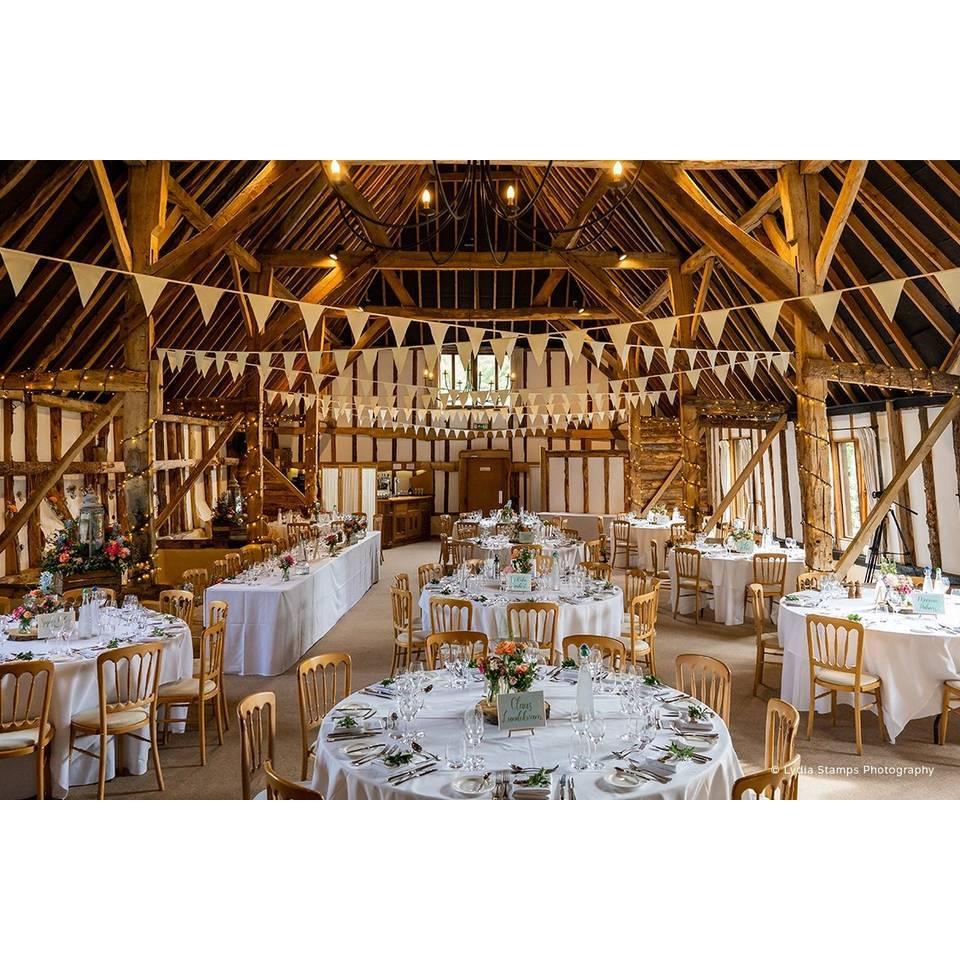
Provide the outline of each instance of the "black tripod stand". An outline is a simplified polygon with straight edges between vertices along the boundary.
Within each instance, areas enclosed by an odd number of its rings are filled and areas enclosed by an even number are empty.
[[[898,502],[894,501],[891,507],[875,529],[870,548],[870,555],[866,570],[864,583],[872,583],[875,575],[881,553],[881,544],[886,542],[888,520],[892,519],[893,523],[897,530],[901,544],[905,543],[903,533],[893,507],[899,507],[916,516],[918,512]],[[873,499],[879,499],[881,493],[875,490],[872,495]],[[903,560],[907,560],[906,553]]]

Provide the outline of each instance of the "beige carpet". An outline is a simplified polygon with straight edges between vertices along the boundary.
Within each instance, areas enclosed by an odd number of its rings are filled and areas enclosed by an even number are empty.
[[[853,741],[852,710],[841,707],[838,727],[831,729],[829,717],[818,718],[813,741],[798,740],[807,773],[801,778],[801,799],[953,799],[960,796],[960,723],[954,722],[950,744],[939,748],[932,743],[932,719],[915,721],[901,734],[896,745],[880,744],[876,721],[872,714],[864,718],[864,757],[857,758]],[[277,767],[291,777],[299,777],[299,735],[295,670],[278,677],[228,677],[226,681],[232,719],[222,747],[217,746],[215,733],[210,737],[207,767],[200,767],[196,732],[174,737],[161,752],[166,792],[156,792],[152,772],[142,777],[121,777],[107,784],[108,798],[163,799],[238,799],[240,787],[239,746],[234,704],[250,691],[274,690],[279,706]],[[674,656],[683,652],[702,652],[728,663],[734,675],[731,729],[734,743],[745,770],[755,769],[762,758],[765,705],[751,696],[754,650],[751,628],[677,622],[662,612],[657,635],[658,668],[665,677],[672,677]],[[354,687],[382,677],[390,669],[391,653],[389,587],[396,572],[408,572],[415,585],[418,564],[436,559],[437,543],[433,542],[388,550],[379,583],[309,653],[343,650],[352,654]],[[96,787],[72,788],[70,798],[93,798]],[[778,676],[772,667],[768,676]]]

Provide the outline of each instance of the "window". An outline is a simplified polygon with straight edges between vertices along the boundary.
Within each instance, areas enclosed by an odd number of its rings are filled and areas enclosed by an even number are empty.
[[[846,539],[851,539],[859,530],[866,511],[866,498],[859,446],[857,439],[836,440],[832,443],[833,467],[835,482],[835,519],[837,536]]]
[[[509,355],[505,356],[502,363],[498,366],[495,357],[491,354],[482,354],[476,357],[469,367],[464,366],[458,353],[441,354],[439,361],[439,388],[444,391],[479,390],[505,390],[511,386],[511,359]]]
[[[439,387],[443,390],[466,390],[471,389],[468,369],[464,367],[458,354],[443,354],[439,359],[440,372]]]

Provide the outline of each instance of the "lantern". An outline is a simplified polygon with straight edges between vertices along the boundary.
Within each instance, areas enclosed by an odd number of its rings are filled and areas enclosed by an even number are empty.
[[[86,491],[80,506],[78,526],[80,543],[87,545],[88,556],[92,556],[95,549],[102,547],[104,541],[105,523],[105,509],[92,491]]]

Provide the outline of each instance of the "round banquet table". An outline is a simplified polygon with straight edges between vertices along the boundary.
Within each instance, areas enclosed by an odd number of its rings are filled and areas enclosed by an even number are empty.
[[[626,766],[626,762],[614,759],[610,751],[625,749],[625,742],[618,739],[627,721],[619,712],[616,694],[595,694],[595,706],[606,721],[606,737],[597,751],[605,769],[572,772],[577,799],[729,799],[734,781],[742,774],[727,728],[717,716],[713,720],[713,731],[719,738],[709,747],[697,745],[697,751],[710,757],[709,763],[678,762],[668,783],[645,782],[627,791],[608,785],[603,778],[617,765]],[[393,743],[385,732],[369,740],[327,741],[335,721],[329,715],[319,731],[312,787],[328,799],[469,799],[453,789],[453,781],[468,771],[448,769],[442,759],[435,770],[400,785],[391,784],[387,778],[398,772],[377,760],[357,766],[344,750],[352,744]],[[570,772],[569,757],[573,736],[569,718],[575,704],[576,686],[562,681],[540,680],[532,688],[543,690],[552,710],[545,728],[538,728],[533,735],[521,731],[510,736],[489,722],[485,727],[484,738],[478,752],[485,759],[485,771],[507,770],[510,765],[560,767],[553,775],[551,799],[559,799],[559,778]],[[413,726],[425,732],[421,742],[423,749],[443,758],[446,744],[463,736],[463,712],[482,698],[482,683],[471,681],[465,689],[451,689],[442,671],[430,675],[435,688],[425,696],[425,705]],[[375,708],[380,718],[392,711],[392,702],[360,691],[340,702]],[[661,731],[643,753],[646,759],[660,756],[653,746],[678,739],[677,734]],[[663,705],[661,711],[677,709]]]
[[[515,547],[530,547],[538,545],[537,543],[524,544],[512,542],[505,537],[498,537],[494,535],[488,535],[468,540],[474,550],[485,558],[499,555],[502,565],[509,564],[511,550]],[[577,564],[582,558],[581,541],[566,541],[562,542],[548,541],[539,542],[542,556],[552,557],[556,551],[561,567],[569,569]]]
[[[650,555],[650,542],[656,539],[658,546],[658,557],[662,564],[667,541],[670,537],[671,520],[664,523],[650,523],[645,520],[630,521],[630,541],[636,546],[638,553],[637,566],[644,568],[648,566]],[[610,556],[613,557],[613,522],[609,526],[609,542]],[[617,559],[619,566],[622,557],[618,555]]]
[[[49,748],[51,795],[55,798],[65,798],[71,785],[97,783],[98,761],[75,750],[71,760],[69,753],[70,722],[73,715],[99,707],[96,657],[106,648],[102,637],[86,640],[74,639],[69,642],[74,654],[49,656],[47,640],[5,641],[5,656],[11,660],[16,653],[31,651],[36,659],[50,659],[54,664],[54,678],[49,720],[57,731]],[[183,620],[165,620],[158,615],[148,621],[148,630],[157,627],[165,630],[162,636],[140,636],[135,642],[160,642],[162,646],[160,683],[165,683],[193,676],[193,647],[190,629]],[[35,761],[33,756],[0,761],[0,799],[32,797],[36,793]],[[113,779],[118,768],[140,776],[148,771],[149,745],[126,735],[121,738],[119,758],[115,736],[108,739],[107,779]],[[99,748],[98,736],[76,738],[78,745],[96,754]]]
[[[701,579],[713,583],[713,599],[708,596],[701,598],[714,610],[715,622],[729,625],[738,625],[744,622],[746,588],[753,580],[753,554],[728,553],[718,545],[709,545],[703,549],[700,567]],[[787,564],[785,583],[785,593],[789,593],[796,589],[797,576],[805,569],[803,550],[788,551],[776,548],[758,552],[787,554]],[[675,567],[675,554],[672,550],[668,559],[668,568],[671,579],[671,606],[675,603],[677,590]],[[684,614],[693,614],[694,597],[686,594],[681,600],[679,611]],[[778,603],[773,605],[773,617],[777,617]]]
[[[620,638],[623,613],[623,594],[618,586],[594,598],[570,600],[548,590],[528,592],[505,591],[485,585],[474,591],[467,593],[451,585],[449,597],[469,599],[473,608],[471,629],[485,633],[490,638],[509,636],[506,617],[506,604],[534,599],[538,602],[559,602],[556,630],[558,649],[566,637],[581,634],[590,634],[616,638]],[[429,598],[443,596],[441,587],[425,587],[420,596],[421,623],[429,627],[430,621]],[[478,601],[479,595],[488,599]]]
[[[803,607],[782,603],[777,635],[785,653],[780,695],[799,710],[809,709],[809,662],[805,619],[811,614],[840,618],[856,613],[861,616],[864,627],[863,671],[881,678],[884,719],[888,734],[893,742],[911,720],[940,715],[943,684],[948,679],[960,680],[960,597],[945,596],[945,615],[936,617],[880,613],[873,609],[873,590],[868,588],[860,600],[841,599],[825,601],[823,606]],[[826,697],[817,702],[817,712],[829,712],[830,698]],[[820,597],[814,591],[805,591],[798,595],[816,600]],[[839,694],[839,702],[852,703],[852,696]],[[866,695],[863,702],[871,704],[872,696]]]

